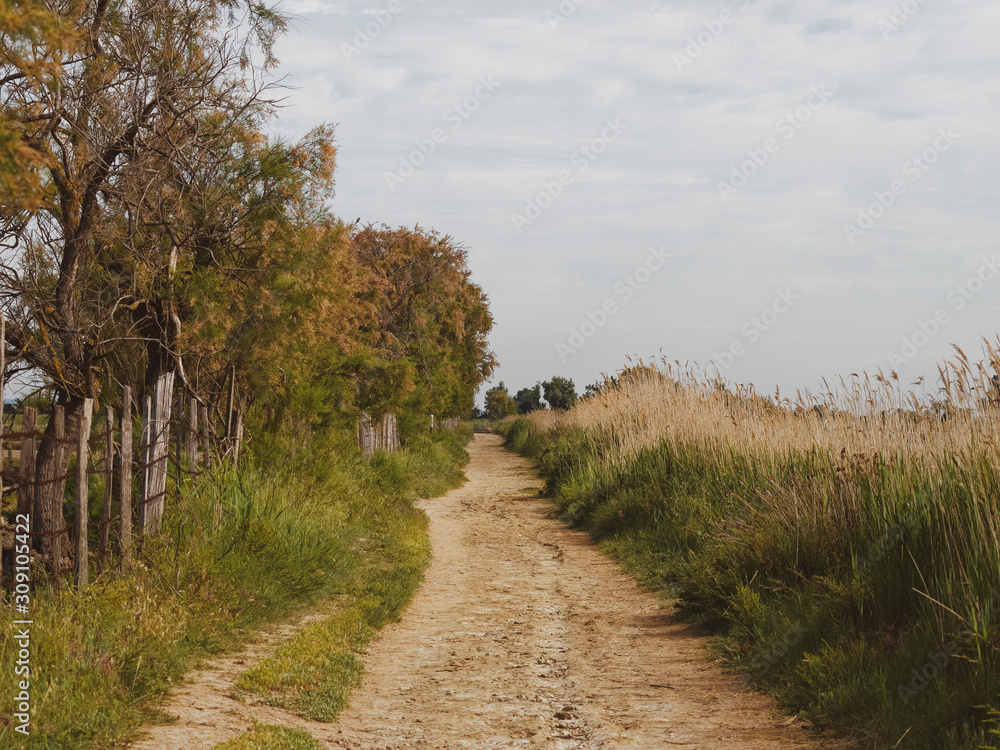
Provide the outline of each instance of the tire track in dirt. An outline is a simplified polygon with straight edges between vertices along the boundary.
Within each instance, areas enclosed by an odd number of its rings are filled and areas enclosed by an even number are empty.
[[[434,559],[424,583],[400,623],[387,626],[365,659],[364,683],[335,724],[309,722],[276,708],[240,704],[225,696],[242,667],[224,666],[207,679],[198,673],[163,709],[181,717],[176,725],[158,728],[143,748],[208,748],[256,722],[302,727],[329,748],[359,750],[400,750],[404,748],[553,748],[726,748],[764,750],[812,745],[799,723],[781,717],[768,697],[746,691],[741,681],[705,661],[704,642],[593,546],[586,534],[570,530],[552,517],[552,505],[524,494],[540,484],[528,461],[503,451],[498,436],[478,435],[470,446],[469,483],[443,497],[421,503],[428,515]]]

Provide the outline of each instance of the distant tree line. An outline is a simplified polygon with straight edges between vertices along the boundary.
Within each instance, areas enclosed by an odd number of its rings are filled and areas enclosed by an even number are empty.
[[[528,414],[533,411],[542,409],[563,410],[571,409],[577,402],[579,398],[572,379],[554,375],[550,380],[544,382],[538,381],[535,385],[520,389],[512,397],[503,381],[485,392],[485,411],[479,416],[485,416],[491,419],[501,419],[507,416]],[[587,386],[587,394],[591,392],[593,386]]]

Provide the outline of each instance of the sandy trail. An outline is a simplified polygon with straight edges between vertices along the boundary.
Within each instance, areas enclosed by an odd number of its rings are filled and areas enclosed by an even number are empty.
[[[328,747],[367,750],[489,748],[729,748],[759,750],[809,745],[801,726],[778,713],[770,699],[746,691],[740,682],[705,661],[704,642],[596,549],[585,534],[569,530],[553,518],[550,503],[525,496],[525,490],[540,485],[527,460],[502,451],[499,437],[479,434],[469,448],[472,457],[466,486],[425,504],[434,556],[426,580],[400,623],[388,626],[365,658],[366,676],[337,723],[328,725],[305,721],[275,708],[244,705],[225,697],[246,656],[220,663],[216,670],[196,673],[163,709],[181,717],[177,724],[156,728],[148,741],[134,746],[160,750],[208,748],[257,722],[303,727]]]

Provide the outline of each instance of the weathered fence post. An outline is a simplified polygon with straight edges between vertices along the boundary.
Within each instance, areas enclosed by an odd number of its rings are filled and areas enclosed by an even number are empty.
[[[169,421],[172,399],[174,373],[170,372],[160,376],[154,385],[149,418],[150,427],[149,432],[151,443],[148,456],[144,496],[141,516],[143,533],[156,533],[160,530],[164,509],[169,455]]]
[[[193,477],[197,474],[198,454],[197,448],[198,430],[198,403],[196,398],[192,397],[190,401],[190,411],[189,422],[187,430],[187,446],[188,468]]]
[[[183,385],[178,389],[176,409],[176,436],[175,459],[177,472],[176,478],[178,490],[182,485],[183,474],[182,463],[182,456],[185,446],[185,432],[184,428],[185,404],[184,390]]]
[[[60,478],[58,491],[53,493],[60,499],[58,519],[60,528],[54,531],[44,546],[50,553],[53,573],[53,586],[55,590],[59,590],[61,586],[62,541],[65,529],[65,520],[62,511],[62,502],[65,486],[65,480]],[[56,443],[56,465],[62,467],[65,454],[67,450],[65,443],[65,407],[56,405],[53,411],[53,436]],[[39,499],[36,495],[36,504]]]
[[[141,397],[141,415],[140,454],[138,520],[138,528],[144,531],[145,527],[146,507],[146,501],[148,497],[148,485],[151,448],[152,416],[152,399],[148,394]]]
[[[362,413],[358,428],[358,444],[366,458],[370,458],[376,450],[382,450],[392,452],[399,449],[398,424],[395,414],[387,414],[376,424],[368,413]]]
[[[236,370],[235,366],[231,366],[229,374],[229,385],[226,414],[225,427],[225,436],[227,443],[231,444],[234,437],[234,416],[233,414],[235,406],[235,384]]]
[[[106,409],[105,440],[105,488],[101,518],[99,572],[103,572],[105,568],[105,559],[108,553],[108,546],[111,511],[113,499],[114,471],[114,449],[115,445],[114,436],[115,425],[114,420],[114,409],[109,405]]]
[[[398,424],[395,414],[385,414],[379,427],[378,448],[387,452],[394,452],[399,448],[398,431]]]
[[[36,443],[37,409],[30,407],[24,407],[22,417],[22,429],[20,471],[17,511],[19,515],[32,513],[34,509],[35,485],[35,455]],[[35,527],[36,520],[31,526]]]
[[[206,470],[211,469],[211,440],[209,416],[209,411],[207,406],[201,406],[201,413],[202,446],[203,454],[203,464]]]
[[[82,590],[88,585],[89,579],[88,519],[89,515],[88,471],[89,438],[92,416],[93,400],[88,398],[84,400],[80,419],[77,446],[76,497],[76,509],[77,529],[74,582],[77,589]]]
[[[131,499],[132,479],[133,432],[132,425],[132,392],[130,386],[123,387],[121,419],[121,469],[119,483],[121,566],[123,571],[127,571],[131,567],[132,555],[132,503]]]
[[[237,410],[235,417],[235,430],[233,448],[233,461],[235,467],[238,463],[243,437],[244,428],[243,421],[243,415],[242,410]]]
[[[358,429],[358,444],[362,451],[363,456],[366,458],[370,457],[374,452],[374,432],[371,426],[371,417],[366,413],[362,413]]]

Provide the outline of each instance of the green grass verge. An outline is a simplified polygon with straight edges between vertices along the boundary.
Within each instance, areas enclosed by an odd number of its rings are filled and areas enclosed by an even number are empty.
[[[398,528],[390,540],[365,538],[358,547],[355,570],[359,573],[359,585],[349,588],[351,599],[332,617],[306,627],[273,655],[242,674],[234,687],[234,697],[241,698],[248,694],[264,695],[269,704],[285,708],[311,720],[333,722],[346,705],[350,693],[360,682],[364,669],[358,656],[377,635],[377,630],[390,621],[397,620],[419,584],[430,550],[424,525]],[[428,449],[417,453],[375,456],[375,462],[388,477],[421,477],[417,492],[424,497],[436,496],[460,484],[462,477],[456,462],[464,457],[455,450],[455,440],[431,443]],[[461,441],[472,436],[466,429],[457,435]],[[388,530],[380,529],[380,534],[386,535]]]
[[[313,737],[303,730],[283,727],[261,725],[241,736],[214,746],[213,750],[321,750],[322,746]]]
[[[234,687],[234,695],[238,700],[248,693],[267,696],[267,704],[288,709],[310,720],[332,722],[346,706],[350,692],[359,685],[364,670],[359,655],[378,632],[365,619],[359,607],[352,607],[345,611],[304,629],[271,657],[243,673]]]
[[[264,623],[286,619],[333,595],[363,603],[367,621],[380,624],[397,615],[418,585],[428,558],[424,514],[413,507],[413,497],[435,495],[461,483],[464,461],[463,432],[444,432],[417,442],[404,452],[362,460],[348,432],[328,431],[269,441],[261,438],[238,472],[223,469],[168,503],[162,535],[147,539],[133,574],[106,573],[80,595],[65,586],[61,596],[47,590],[35,591],[31,615],[32,719],[28,738],[14,734],[10,710],[0,715],[0,748],[49,748],[63,750],[117,747],[143,723],[163,719],[155,704],[199,659],[241,646]],[[7,636],[0,640],[0,673],[13,676],[18,646]],[[16,693],[14,679],[0,680],[0,706],[13,706]],[[13,614],[8,608],[0,614],[0,633],[13,633]],[[217,528],[212,511],[218,502],[224,511]]]
[[[684,613],[711,633],[720,654],[794,713],[822,728],[855,740],[858,747],[908,750],[971,749],[1000,746],[996,729],[1000,699],[1000,651],[996,626],[1000,607],[994,572],[995,548],[975,548],[970,540],[984,497],[996,502],[997,472],[991,467],[959,468],[959,462],[929,472],[925,467],[861,460],[845,472],[833,457],[816,452],[763,461],[723,452],[712,454],[665,444],[643,452],[625,466],[612,467],[602,460],[601,444],[578,427],[542,433],[524,419],[501,426],[508,448],[535,458],[565,522],[588,531],[599,545],[649,588],[678,599]],[[953,614],[916,592],[949,589],[968,607]],[[837,488],[831,497],[813,490],[817,486]],[[956,563],[965,572],[956,580]]]

